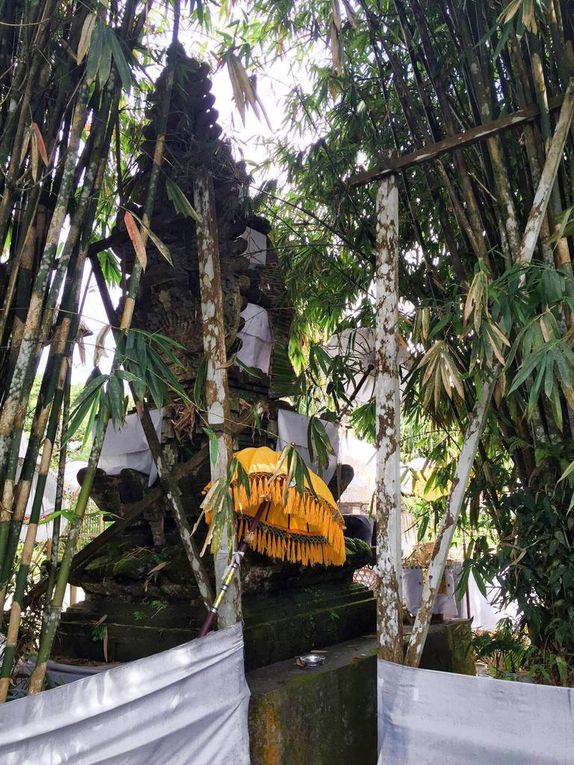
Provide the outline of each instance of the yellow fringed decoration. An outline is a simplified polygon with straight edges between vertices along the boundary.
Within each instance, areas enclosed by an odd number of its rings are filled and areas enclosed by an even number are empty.
[[[328,564],[342,565],[345,561],[344,522],[333,497],[327,486],[320,478],[310,471],[311,489],[306,481],[304,493],[300,494],[292,485],[285,491],[287,468],[285,462],[280,468],[276,477],[271,482],[270,477],[275,474],[280,454],[266,447],[251,447],[237,452],[235,456],[247,473],[249,481],[249,496],[243,485],[232,483],[232,497],[235,510],[238,515],[237,534],[240,540],[248,534],[250,525],[262,502],[266,502],[270,505],[261,518],[262,525],[255,534],[254,548],[259,552],[291,562],[300,562],[305,565]],[[211,512],[206,507],[206,521],[211,523]]]

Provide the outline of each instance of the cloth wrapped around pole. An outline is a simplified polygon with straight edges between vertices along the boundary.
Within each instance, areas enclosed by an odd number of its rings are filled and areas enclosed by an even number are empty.
[[[5,765],[58,765],[62,763],[77,765],[199,765],[249,765],[247,718],[249,691],[245,680],[241,626],[237,625],[161,653],[117,667],[37,695],[9,702],[0,708],[0,764]]]

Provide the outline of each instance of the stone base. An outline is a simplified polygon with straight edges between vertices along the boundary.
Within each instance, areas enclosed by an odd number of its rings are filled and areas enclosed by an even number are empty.
[[[375,628],[375,602],[371,591],[350,581],[337,581],[298,589],[245,596],[243,602],[246,669],[250,670],[319,648],[373,632]],[[125,662],[144,657],[189,641],[196,638],[204,616],[204,610],[182,601],[138,603],[98,598],[77,604],[63,614],[56,641],[55,654],[58,658],[80,658],[97,661]],[[104,653],[103,627],[106,631],[106,657]],[[93,627],[105,615],[105,619],[97,629]]]
[[[326,664],[314,669],[300,669],[292,658],[248,673],[247,680],[252,693],[249,712],[249,724],[252,765],[373,765],[377,762],[376,681],[376,637],[365,637],[330,646],[326,651]],[[431,625],[421,664],[423,668],[474,674],[474,663],[470,645],[471,632],[469,622],[464,620],[450,620],[440,624]]]

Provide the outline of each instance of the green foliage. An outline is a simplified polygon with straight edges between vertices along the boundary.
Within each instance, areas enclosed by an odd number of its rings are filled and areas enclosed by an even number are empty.
[[[500,679],[520,679],[527,678],[543,684],[570,687],[574,681],[574,677],[564,656],[545,649],[540,649],[531,643],[523,629],[515,627],[510,619],[503,619],[498,623],[495,633],[485,633],[473,636],[473,646],[477,659],[485,662],[493,676]]]

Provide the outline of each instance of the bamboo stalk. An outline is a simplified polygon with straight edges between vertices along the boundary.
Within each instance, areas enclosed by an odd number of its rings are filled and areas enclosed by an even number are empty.
[[[457,465],[445,512],[436,538],[431,561],[428,568],[420,603],[410,637],[405,659],[405,664],[418,668],[426,639],[434,606],[447,561],[449,551],[463,504],[470,473],[475,459],[492,395],[498,375],[497,370],[493,370],[492,380],[484,384],[472,414],[465,434],[463,446]]]
[[[395,176],[382,181],[377,197],[376,296],[376,378],[375,382],[377,427],[375,508],[377,524],[377,569],[379,580],[377,591],[378,658],[398,663],[403,662],[402,615],[400,596],[401,566],[401,520],[400,467],[400,407],[398,357],[398,193]]]
[[[223,299],[221,281],[221,270],[213,188],[213,183],[206,167],[202,166],[194,173],[194,206],[201,220],[196,224],[204,356],[206,363],[206,375],[205,394],[208,424],[213,429],[217,443],[217,454],[211,465],[211,483],[226,479],[232,457],[232,440],[226,424],[230,421],[230,409],[227,372],[227,360],[225,344],[225,330],[223,322]],[[240,583],[234,579],[228,585],[225,598],[218,610],[218,622],[221,627],[229,627],[242,619]],[[230,550],[237,549],[233,527],[222,531],[219,548],[214,555],[216,590],[221,591],[228,568]]]
[[[417,615],[407,650],[406,663],[411,666],[419,665],[434,605],[446,563],[449,549],[463,502],[471,468],[475,458],[482,430],[500,369],[495,366],[490,382],[483,384],[481,395],[477,400],[466,431],[463,447],[457,466],[445,512],[434,548]],[[530,263],[535,250],[542,223],[545,217],[552,187],[555,181],[567,137],[574,114],[574,79],[566,91],[558,122],[547,155],[541,178],[517,254],[517,262],[526,265]]]
[[[52,648],[60,618],[64,596],[82,522],[90,496],[103,444],[106,428],[110,417],[109,400],[105,397],[98,417],[95,436],[84,479],[75,509],[73,520],[70,524],[68,539],[59,571],[49,614],[39,648],[35,667],[30,677],[28,688],[30,695],[42,691],[48,661]],[[171,87],[167,85],[161,105],[157,138],[154,152],[152,169],[148,186],[142,219],[143,223],[140,235],[145,244],[148,235],[149,225],[154,205],[165,145],[165,137],[171,99]],[[127,297],[124,306],[120,324],[120,328],[124,333],[130,328],[133,316],[133,312],[142,272],[142,266],[136,257],[134,264]],[[174,20],[171,46],[168,52],[168,66],[171,73],[167,78],[173,85],[173,69],[175,65],[180,16],[180,2],[176,0],[174,8]],[[123,353],[123,342],[116,346],[112,368],[112,375],[118,369]]]
[[[71,374],[72,366],[70,358],[64,388],[60,437],[60,450],[58,464],[57,486],[54,507],[54,514],[50,552],[49,571],[46,589],[45,602],[41,634],[44,632],[50,609],[50,604],[56,580],[60,542],[61,524],[61,513],[64,499],[65,479],[65,471],[67,459],[67,430],[70,416],[71,394]],[[22,607],[26,607],[25,600]]]
[[[27,399],[25,391],[29,392],[31,385],[30,377],[31,365],[35,357],[38,341],[38,332],[41,326],[44,298],[49,286],[49,277],[72,191],[73,173],[81,136],[85,121],[88,98],[88,86],[85,82],[81,88],[74,114],[72,130],[65,161],[65,166],[56,204],[49,228],[45,246],[37,272],[23,336],[9,391],[4,401],[0,415],[0,475],[4,472],[6,458],[14,427],[17,420],[22,401]],[[7,519],[6,501],[3,496],[3,506],[0,512],[0,524],[5,523]]]
[[[53,447],[56,437],[60,418],[58,402],[63,398],[65,384],[68,374],[69,360],[66,356],[61,362],[58,384],[44,443],[41,460],[37,476],[37,485],[26,533],[20,564],[16,578],[3,658],[0,674],[0,704],[6,700],[15,658],[24,595],[35,545],[38,525],[41,513],[43,496],[49,471]]]
[[[0,602],[2,602],[6,584],[10,576],[12,563],[15,555],[25,509],[28,499],[41,440],[52,410],[61,359],[74,342],[79,321],[78,312],[80,288],[88,246],[81,247],[79,254],[75,259],[73,270],[68,276],[63,304],[63,316],[60,326],[56,329],[50,351],[50,355],[39,396],[30,439],[19,485],[15,506],[12,511],[7,541],[0,546]],[[49,324],[55,307],[50,309],[50,296],[54,304],[59,292],[64,271],[79,238],[81,224],[84,228],[85,240],[89,241],[96,206],[92,199],[92,195],[97,198],[102,183],[107,153],[111,139],[111,127],[105,128],[113,100],[116,109],[119,102],[119,95],[114,97],[115,78],[111,75],[103,102],[101,118],[93,144],[93,156],[86,171],[84,188],[82,194],[83,201],[77,209],[64,250],[68,249],[70,254],[66,255],[62,252],[59,267],[61,278],[59,282],[56,275],[44,307],[45,316],[43,320],[47,328],[46,314],[49,314]],[[61,396],[56,404],[61,405]]]

